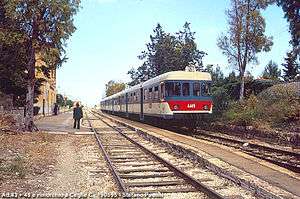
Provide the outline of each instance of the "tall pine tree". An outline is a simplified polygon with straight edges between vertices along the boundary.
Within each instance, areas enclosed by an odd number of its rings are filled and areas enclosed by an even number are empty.
[[[297,64],[297,57],[292,51],[287,53],[287,57],[285,59],[285,63],[281,64],[284,66],[283,73],[284,71],[283,77],[286,82],[289,82],[294,81],[298,79],[299,81],[300,77],[300,66],[298,62]]]
[[[195,42],[195,38],[194,36],[196,32],[191,31],[190,24],[191,23],[185,22],[183,29],[176,33],[177,34],[178,46],[177,48],[180,49],[178,59],[178,63],[179,61],[177,68],[181,70],[184,70],[186,66],[187,66],[191,64],[196,65],[198,70],[199,70],[203,69],[202,58],[207,54],[203,51],[201,51],[197,49],[197,45]]]
[[[289,28],[292,36],[291,43],[292,44],[294,48],[300,48],[300,1],[298,0],[276,0],[278,5],[281,6],[285,14],[285,17],[290,24]]]
[[[202,67],[202,59],[206,53],[202,51],[198,50],[197,46],[195,42],[195,32],[192,32],[190,28],[190,23],[186,22],[183,27],[183,30],[179,31],[174,35],[165,32],[160,24],[157,25],[153,31],[154,35],[150,35],[150,42],[146,45],[147,49],[141,53],[138,57],[139,59],[144,61],[142,65],[136,69],[132,68],[128,73],[133,81],[127,83],[131,86],[147,80],[154,77],[159,75],[170,71],[183,70],[190,64],[194,64]]]
[[[265,67],[264,71],[262,75],[263,78],[268,79],[275,80],[279,80],[280,76],[281,76],[281,72],[280,69],[279,69],[277,64],[271,60],[270,60],[268,64]]]

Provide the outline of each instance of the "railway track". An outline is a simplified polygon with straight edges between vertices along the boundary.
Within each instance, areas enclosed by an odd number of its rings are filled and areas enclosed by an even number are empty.
[[[88,116],[87,118],[91,128],[95,133],[96,140],[104,155],[107,162],[108,166],[112,173],[114,178],[117,183],[121,194],[120,196],[126,198],[146,196],[142,194],[169,193],[175,193],[198,192],[204,193],[209,198],[223,199],[224,197],[195,179],[183,172],[175,166],[158,156],[153,152],[147,149],[129,137],[128,134],[136,133],[120,126],[114,126],[102,120],[107,126],[105,130],[103,129],[94,128]],[[142,181],[129,182],[133,179],[142,179]]]
[[[212,134],[209,132],[201,130],[199,130],[197,134],[193,136],[197,138],[213,142],[231,147],[233,147],[241,150],[247,154],[267,161],[295,172],[300,173],[300,154],[296,152],[285,150],[280,149],[262,145],[254,143],[249,143],[246,141],[233,138],[225,137],[217,135]]]
[[[252,193],[214,173],[208,170],[201,168],[201,170],[195,170],[196,165],[191,161],[176,155],[171,157],[173,152],[157,145],[147,141],[142,137],[132,128],[128,128],[112,119],[93,111],[92,115],[107,126],[104,128],[93,127],[90,120],[91,127],[95,133],[95,136],[100,147],[104,154],[108,164],[119,187],[121,193],[134,193],[138,194],[151,193],[201,193],[207,196],[203,198],[236,198],[240,199],[245,198],[261,198],[261,196],[257,197],[255,192]],[[138,180],[139,182],[132,183],[131,180]],[[109,133],[102,132],[109,130]],[[200,198],[198,196],[190,198]]]
[[[295,152],[277,148],[267,146],[255,143],[248,142],[245,140],[241,140],[237,138],[231,137],[227,137],[219,135],[214,134],[214,132],[210,132],[205,130],[195,130],[192,135],[190,131],[178,126],[172,126],[170,127],[162,127],[171,131],[188,135],[200,139],[220,144],[238,149],[249,155],[259,158],[287,169],[296,173],[300,173],[300,153]],[[154,126],[161,127],[156,125]],[[154,124],[149,124],[152,125]]]

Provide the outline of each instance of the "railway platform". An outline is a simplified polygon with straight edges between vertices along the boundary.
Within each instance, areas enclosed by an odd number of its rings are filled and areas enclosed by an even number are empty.
[[[180,151],[182,148],[200,156],[208,161],[208,167],[224,176],[230,178],[243,186],[253,189],[260,189],[256,191],[266,191],[274,194],[274,196],[280,196],[284,198],[300,198],[300,174],[288,170],[255,157],[246,154],[238,150],[218,144],[176,133],[142,123],[106,114],[104,115],[126,125],[132,127],[137,130],[139,130],[159,140],[172,145],[172,149],[179,145]]]
[[[43,177],[38,184],[42,184],[37,188],[34,184],[33,187],[40,193],[51,194],[60,194],[73,193],[78,195],[91,193],[94,194],[116,192],[117,190],[112,178],[109,173],[106,163],[98,147],[86,120],[81,121],[80,129],[73,129],[73,123],[72,112],[68,112],[57,115],[40,118],[34,122],[40,132],[33,134],[46,134],[45,137],[50,140],[48,142],[51,146],[51,150],[55,155],[51,157],[56,160],[50,166],[50,172],[43,174]],[[35,182],[36,178],[31,181]]]
[[[85,121],[81,120],[81,128],[79,129],[74,129],[73,126],[73,122],[72,113],[70,112],[66,112],[55,116],[49,116],[41,118],[35,121],[37,128],[41,131],[54,134],[91,134],[90,130],[86,123],[82,123]]]

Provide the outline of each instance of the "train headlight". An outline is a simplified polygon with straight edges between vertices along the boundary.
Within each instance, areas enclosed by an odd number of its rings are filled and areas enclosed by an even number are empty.
[[[203,108],[205,110],[209,110],[209,106],[208,105],[204,105]]]
[[[177,104],[173,106],[174,111],[175,110],[179,110],[179,104],[178,106]]]

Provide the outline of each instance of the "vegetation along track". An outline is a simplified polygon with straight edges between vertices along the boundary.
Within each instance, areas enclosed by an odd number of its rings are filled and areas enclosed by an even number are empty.
[[[204,131],[199,129],[195,135],[192,135],[197,138],[202,139],[220,144],[232,147],[239,149],[248,154],[270,162],[272,163],[288,169],[295,172],[300,173],[300,154],[296,152],[280,149],[262,145],[260,144],[252,143],[248,143],[248,142],[243,140],[239,140],[235,138],[224,137],[219,135],[212,134],[212,132]]]
[[[95,135],[99,141],[99,145],[106,155],[115,179],[118,183],[121,192],[146,193],[155,193],[159,192],[168,194],[169,193],[174,193],[178,199],[178,193],[183,198],[250,198],[266,198],[250,190],[243,188],[239,185],[213,172],[187,157],[177,154],[177,152],[169,148],[154,142],[145,137],[137,131],[129,127],[128,128],[112,119],[93,111],[93,125],[92,129],[96,132]],[[105,123],[105,127],[99,127],[96,122],[98,117],[98,122]],[[202,197],[191,195],[196,194],[202,193]],[[133,183],[137,180],[140,183]],[[106,129],[111,127],[111,131]]]
[[[126,129],[123,127],[112,125],[102,119],[102,122],[106,124],[105,129],[94,128],[91,121],[87,116],[88,121],[93,131],[98,144],[104,155],[108,165],[119,188],[122,197],[134,197],[143,196],[143,194],[168,193],[200,192],[205,194],[207,198],[216,198],[220,199],[224,197],[187,174],[183,172],[169,162],[161,158],[151,151],[147,149],[129,137],[128,134],[136,133],[134,131]],[[130,179],[140,179],[141,181],[130,182]]]

